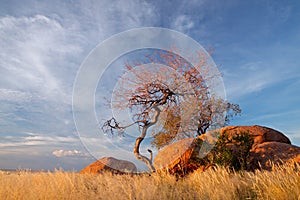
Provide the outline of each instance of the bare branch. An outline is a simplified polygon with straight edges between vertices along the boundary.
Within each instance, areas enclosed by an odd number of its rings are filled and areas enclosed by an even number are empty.
[[[115,130],[118,131],[119,134],[122,134],[125,130],[127,128],[134,125],[135,124],[144,123],[144,121],[139,120],[125,126],[120,126],[120,123],[118,122],[117,121],[113,116],[112,118],[106,121],[101,128],[102,128],[103,132],[112,134],[113,136]]]

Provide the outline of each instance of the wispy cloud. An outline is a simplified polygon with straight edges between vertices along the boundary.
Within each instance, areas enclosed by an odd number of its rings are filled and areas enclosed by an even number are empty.
[[[44,141],[20,141],[18,142],[4,142],[0,143],[0,147],[2,148],[13,147],[18,147],[31,146],[44,145],[48,143]]]
[[[187,32],[194,27],[194,23],[192,19],[187,15],[180,15],[176,17],[172,25],[172,28],[181,32],[187,33],[185,32]]]
[[[227,96],[233,99],[241,97],[253,93],[258,92],[279,82],[283,80],[288,77],[283,77],[277,72],[281,69],[275,67],[274,65],[271,69],[267,64],[262,61],[255,62],[250,62],[238,67],[237,70],[231,71],[224,71],[224,79],[226,90]]]
[[[6,89],[1,89],[0,87],[0,101],[18,102],[27,102],[31,100],[32,96],[30,93],[16,90]]]
[[[22,10],[15,10],[17,6],[13,6],[9,9],[14,13],[24,13],[16,16],[8,14],[0,18],[0,68],[1,79],[0,80],[0,110],[10,111],[10,116],[15,116],[15,118],[32,119],[32,114],[43,113],[44,116],[48,116],[49,128],[59,121],[70,122],[72,119],[71,111],[72,91],[73,83],[79,66],[91,49],[95,47],[98,43],[115,33],[144,25],[153,26],[158,19],[156,15],[155,8],[152,4],[145,1],[134,0],[111,3],[111,1],[94,1],[76,2],[71,5],[58,1],[53,5],[41,2],[34,3],[35,9],[40,10],[42,14],[33,14],[32,10],[23,5]],[[3,124],[9,124],[8,120],[3,119]],[[16,110],[15,103],[19,103],[17,107],[21,109]],[[39,118],[33,120],[40,122]]]
[[[16,147],[21,148],[25,146],[40,146],[44,145],[45,146],[58,145],[67,144],[71,145],[75,143],[80,143],[79,138],[69,136],[65,137],[61,136],[45,136],[45,133],[35,133],[25,132],[24,134],[20,134],[18,135],[14,134],[13,136],[3,136],[1,137],[2,139],[0,143],[0,147],[6,148],[11,147]]]
[[[92,1],[79,1],[75,6],[81,16],[79,19],[77,15],[76,18],[82,22],[81,27],[86,30],[90,29],[88,33],[90,42],[98,42],[109,37],[113,34],[133,28],[136,28],[142,26],[153,26],[159,21],[159,16],[155,9],[153,5],[147,1],[139,0],[117,1],[113,2],[109,0],[99,1]]]
[[[59,79],[55,76],[61,64],[56,62],[61,58],[66,58],[67,55],[72,54],[77,54],[80,50],[80,46],[72,43],[67,39],[65,37],[67,33],[60,23],[55,20],[42,15],[36,15],[29,17],[17,17],[9,16],[0,18],[0,40],[1,44],[0,51],[0,68],[1,74],[5,74],[4,79],[1,80],[1,85],[3,89],[13,88],[17,90],[30,92],[38,94],[41,98],[45,98],[55,100],[64,100],[66,94]]]

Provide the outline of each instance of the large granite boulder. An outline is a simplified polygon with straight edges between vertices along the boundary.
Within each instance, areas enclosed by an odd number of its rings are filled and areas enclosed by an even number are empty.
[[[101,173],[105,171],[109,171],[117,174],[130,173],[136,173],[137,171],[137,169],[134,163],[125,160],[121,160],[111,157],[104,157],[100,159],[89,165],[81,170],[80,173],[90,173],[94,174]]]
[[[270,161],[277,164],[293,161],[300,163],[300,147],[293,146],[286,136],[280,132],[270,128],[254,125],[256,126],[229,126],[213,131],[211,131],[196,138],[190,138],[184,139],[167,146],[160,150],[154,160],[154,166],[159,171],[167,171],[172,174],[184,175],[197,169],[203,170],[210,167],[207,163],[200,161],[211,149],[209,145],[203,149],[203,145],[208,144],[213,144],[217,141],[219,136],[226,133],[230,139],[234,136],[247,132],[253,140],[249,156],[247,159],[249,164],[248,168],[249,170],[262,169],[271,169]],[[229,142],[228,147],[237,151],[239,150],[239,144]]]

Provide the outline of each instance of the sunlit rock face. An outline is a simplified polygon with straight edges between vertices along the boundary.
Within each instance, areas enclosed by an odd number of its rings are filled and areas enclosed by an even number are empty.
[[[274,164],[278,164],[291,163],[296,162],[300,164],[300,147],[295,146],[290,144],[275,142],[266,142],[261,144],[260,144],[251,149],[250,157],[249,158],[250,166],[251,170],[260,169],[271,170],[274,165]]]
[[[241,133],[246,132],[248,132],[251,137],[253,138],[254,142],[253,146],[266,142],[277,142],[291,144],[291,143],[288,137],[287,137],[282,133],[276,130],[267,127],[255,125],[253,126],[229,126],[219,129],[220,134],[224,134],[226,132],[229,136],[232,135]]]

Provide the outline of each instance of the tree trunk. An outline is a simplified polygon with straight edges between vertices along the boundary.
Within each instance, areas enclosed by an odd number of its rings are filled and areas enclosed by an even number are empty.
[[[143,141],[147,133],[148,127],[149,129],[152,125],[156,124],[157,121],[161,111],[155,104],[153,107],[155,109],[155,113],[151,122],[143,127],[141,136],[139,136],[136,140],[134,148],[134,154],[137,159],[143,161],[148,167],[151,172],[155,172],[155,168],[153,165],[152,160],[152,153],[149,154],[151,154],[150,157],[151,159],[147,158],[147,157],[140,154],[139,150],[141,142]]]

